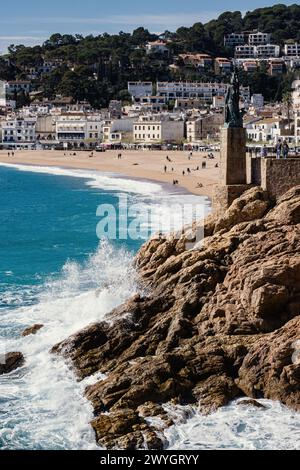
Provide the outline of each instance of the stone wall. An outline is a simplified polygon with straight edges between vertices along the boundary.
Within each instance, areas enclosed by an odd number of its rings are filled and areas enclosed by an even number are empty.
[[[251,158],[251,181],[253,185],[261,186],[264,190],[268,191],[269,196],[274,200],[276,200],[280,196],[293,187],[300,184],[300,158],[291,158],[286,160],[282,159],[278,160],[273,158]]]

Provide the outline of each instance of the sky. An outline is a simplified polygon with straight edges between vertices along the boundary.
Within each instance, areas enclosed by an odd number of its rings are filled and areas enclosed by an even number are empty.
[[[230,11],[240,10],[244,13],[248,10],[252,10],[259,7],[271,6],[277,3],[289,5],[299,3],[299,0],[287,1],[250,0],[246,2],[239,0],[153,0],[149,1],[139,0],[54,0],[47,1],[37,0],[14,0],[13,3],[1,1],[0,10],[0,53],[6,52],[8,44],[17,44],[31,45],[43,43],[52,34],[58,32],[62,34],[70,33],[87,35],[92,34],[97,35],[104,32],[116,33],[120,31],[129,32],[140,26],[146,27],[152,32],[159,33],[167,30],[174,31],[181,26],[189,26],[199,21],[204,23],[219,16],[224,11]]]

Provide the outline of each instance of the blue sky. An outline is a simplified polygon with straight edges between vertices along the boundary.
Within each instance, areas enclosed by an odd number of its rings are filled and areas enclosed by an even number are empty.
[[[189,26],[198,21],[205,22],[216,17],[225,10],[242,10],[243,12],[264,6],[270,6],[278,3],[291,4],[298,3],[298,1],[251,0],[245,3],[240,0],[215,1],[205,0],[151,0],[149,2],[141,0],[54,0],[47,1],[37,0],[14,0],[14,2],[1,2],[0,14],[0,52],[4,52],[8,44],[23,44],[28,45],[41,43],[54,32],[66,33],[80,33],[85,35],[92,34],[96,35],[105,32],[112,33],[122,31],[131,31],[138,26],[142,25],[154,32],[161,32],[167,29],[173,31],[180,26]]]

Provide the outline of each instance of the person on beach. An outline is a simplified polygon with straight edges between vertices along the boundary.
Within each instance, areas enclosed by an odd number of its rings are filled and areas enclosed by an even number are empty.
[[[289,150],[289,146],[286,140],[285,140],[283,144],[283,158],[286,159],[288,158]]]
[[[166,174],[167,170],[167,166],[164,167],[164,171]]]
[[[262,146],[261,155],[261,157],[264,158],[266,158],[268,154],[268,151],[266,146],[265,144],[263,148]]]
[[[279,140],[277,145],[276,148],[276,158],[279,159],[281,158],[282,149],[282,145],[281,140]]]
[[[202,169],[206,169],[206,162],[202,162]]]
[[[183,170],[182,175],[185,176],[185,171],[184,172]]]

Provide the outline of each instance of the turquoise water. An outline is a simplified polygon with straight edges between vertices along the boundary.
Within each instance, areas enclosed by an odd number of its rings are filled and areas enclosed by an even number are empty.
[[[119,207],[119,196],[127,197],[129,206],[137,203],[143,208],[161,209],[164,215],[170,212],[173,202],[195,201],[195,197],[171,194],[155,183],[121,179],[114,175],[103,175],[99,173],[51,168],[0,165],[0,354],[9,351],[22,351],[26,360],[24,367],[7,375],[0,376],[0,449],[95,449],[95,439],[89,423],[93,415],[91,405],[83,398],[85,386],[98,378],[90,378],[82,383],[77,382],[72,372],[62,359],[55,357],[49,353],[53,345],[91,323],[103,319],[104,315],[136,293],[139,289],[132,260],[144,240],[118,239],[119,225],[116,239],[98,239],[96,232],[98,222],[97,209],[101,204],[109,204],[115,209],[117,220],[124,209]],[[44,324],[44,328],[36,335],[22,338],[21,333],[25,328],[36,323]],[[145,235],[153,228],[147,219],[143,220]]]
[[[99,374],[79,383],[65,361],[49,353],[53,345],[91,323],[103,319],[106,314],[140,290],[133,265],[133,257],[144,240],[98,240],[96,229],[99,219],[96,214],[98,206],[103,203],[112,205],[120,218],[119,194],[126,195],[130,203],[161,211],[165,220],[170,213],[179,214],[174,203],[199,203],[199,198],[171,192],[154,183],[121,179],[113,175],[55,168],[13,167],[0,165],[0,355],[6,351],[23,351],[26,361],[23,367],[7,375],[0,376],[0,449],[96,449],[95,438],[89,423],[93,416],[92,406],[84,398],[84,388],[103,377]],[[191,417],[186,421],[187,410],[166,406],[176,424],[167,432],[170,448],[179,449],[246,448],[260,449],[265,448],[286,449],[299,448],[300,436],[300,416],[268,401],[268,412],[254,411],[232,405],[206,418],[192,410],[188,413]],[[35,336],[21,337],[21,332],[37,322],[45,325]],[[154,229],[145,218],[145,225],[150,231]],[[208,211],[207,203],[202,202]]]
[[[96,216],[97,206],[104,203],[114,205],[118,211],[118,198],[115,191],[106,191],[89,188],[81,178],[17,171],[10,168],[0,167],[0,192],[1,196],[0,215],[1,228],[0,233],[0,307],[18,306],[18,297],[10,305],[2,295],[10,291],[25,293],[28,289],[34,292],[33,287],[41,286],[49,276],[58,276],[68,258],[80,264],[92,253],[96,250],[99,243],[96,233],[96,227],[99,220]],[[136,251],[142,242],[127,240],[126,242],[115,240],[116,248],[126,244],[126,248],[132,251]],[[34,301],[31,297],[21,299],[21,304]]]

